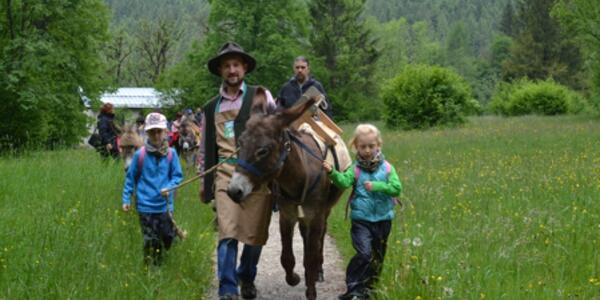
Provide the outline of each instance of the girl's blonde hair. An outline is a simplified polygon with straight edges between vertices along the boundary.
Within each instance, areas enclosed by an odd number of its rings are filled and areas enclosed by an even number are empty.
[[[378,128],[375,126],[371,124],[359,124],[356,128],[354,132],[354,134],[349,143],[356,151],[357,147],[357,144],[356,146],[358,136],[364,135],[372,133],[375,134],[378,145],[380,146],[382,145],[382,141],[381,134]]]

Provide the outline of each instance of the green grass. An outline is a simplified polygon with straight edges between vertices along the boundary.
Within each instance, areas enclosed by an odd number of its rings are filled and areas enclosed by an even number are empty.
[[[175,216],[179,225],[190,232],[188,239],[174,245],[162,267],[146,269],[142,261],[142,238],[136,212],[125,213],[120,210],[124,174],[120,162],[102,162],[96,153],[90,150],[67,150],[50,152],[33,152],[20,157],[0,157],[0,223],[0,299],[150,299],[202,299],[214,275],[211,259],[214,255],[214,236],[211,225],[213,214],[209,207],[198,203],[198,185],[188,185],[179,192],[175,205]]]
[[[423,131],[396,132],[383,130],[384,155],[397,169],[404,186],[402,198],[404,208],[393,222],[384,269],[378,291],[379,299],[600,299],[600,178],[600,122],[580,117],[530,117],[515,118],[480,117],[472,119],[470,124],[460,128]],[[330,230],[347,261],[354,254],[349,237],[349,221],[343,222],[343,205],[337,205],[330,220]],[[345,127],[347,137],[351,134],[353,127]]]
[[[532,117],[510,118],[481,117],[461,128],[402,132],[384,131],[384,154],[396,167],[405,188],[402,197],[404,207],[394,224],[377,299],[600,299],[600,196],[600,122],[578,117]],[[175,219],[192,234],[187,240],[174,245],[163,267],[146,270],[142,262],[142,239],[136,214],[120,212],[123,175],[120,164],[104,164],[93,151],[78,150],[35,152],[18,157],[0,157],[0,299],[13,299],[202,299],[211,286],[215,240],[211,225],[213,214],[209,207],[198,203],[196,184],[183,187],[176,201]],[[339,202],[328,223],[347,262],[353,252],[349,238],[349,222],[343,220],[344,202]],[[348,137],[355,125],[344,126]],[[423,245],[412,245],[419,238]]]

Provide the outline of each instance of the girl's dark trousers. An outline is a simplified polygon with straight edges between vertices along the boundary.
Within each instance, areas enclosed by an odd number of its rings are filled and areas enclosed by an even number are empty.
[[[387,241],[391,228],[391,221],[372,222],[352,220],[351,233],[352,243],[356,253],[349,262],[346,275],[347,292],[354,292],[360,294],[366,294],[376,282],[381,271],[386,250]]]

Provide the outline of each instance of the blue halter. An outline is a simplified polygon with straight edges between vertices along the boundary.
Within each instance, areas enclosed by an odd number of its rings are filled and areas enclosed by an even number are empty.
[[[328,148],[324,149],[323,158],[318,155],[299,139],[292,134],[290,134],[288,130],[284,130],[283,135],[284,145],[281,150],[279,158],[275,166],[267,172],[263,172],[260,170],[253,164],[245,160],[238,159],[237,164],[246,171],[260,178],[274,173],[281,169],[291,150],[291,146],[290,141],[291,141],[299,145],[302,150],[319,161],[323,161],[327,154]],[[321,170],[311,184],[305,188],[305,191],[308,195],[313,190],[321,178],[323,168],[321,165]],[[300,202],[303,203],[305,195],[304,193]]]

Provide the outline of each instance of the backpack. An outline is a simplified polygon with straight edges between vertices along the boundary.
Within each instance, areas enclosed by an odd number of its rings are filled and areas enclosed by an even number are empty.
[[[359,164],[355,164],[354,167],[354,175],[355,181],[353,185],[352,191],[347,201],[345,209],[345,218],[346,220],[348,216],[348,212],[350,204],[355,194],[356,186],[357,182],[360,177],[362,171],[358,165]],[[389,178],[389,175],[391,171],[391,167],[390,163],[386,160],[383,161],[385,167],[385,171],[386,179]],[[400,202],[398,198],[393,196],[392,200],[394,204],[395,205],[400,204]]]
[[[144,158],[145,160],[146,150],[144,145],[140,149],[140,153],[138,157],[137,164],[137,171],[135,179],[135,183],[136,185],[139,180],[143,166]],[[171,172],[170,163],[172,161],[173,157],[172,151],[174,151],[170,148],[169,147],[167,155],[167,159],[169,163],[169,172]],[[173,194],[173,200],[176,196],[176,191],[174,191]],[[169,203],[167,199],[167,204]]]
[[[138,157],[137,163],[137,167],[136,182],[139,180],[143,166],[144,158],[145,160],[146,150],[144,145],[140,149],[140,153]],[[169,148],[167,155],[167,159],[169,163],[169,165],[173,158],[173,157],[171,148]]]

